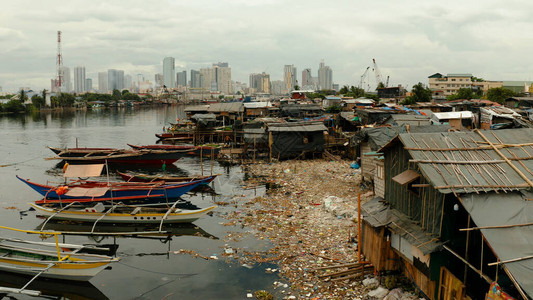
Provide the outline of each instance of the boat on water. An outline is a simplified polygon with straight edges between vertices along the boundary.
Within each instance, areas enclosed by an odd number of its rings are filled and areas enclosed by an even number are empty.
[[[187,154],[191,155],[200,156],[198,155],[210,156],[211,154],[216,155],[220,152],[221,146],[217,144],[193,146],[189,145],[171,145],[167,144],[145,145],[136,145],[128,144],[132,149],[139,150],[143,149],[156,150],[164,150],[168,151],[181,150],[188,150]]]
[[[105,162],[112,163],[123,163],[146,164],[171,164],[177,161],[182,157],[186,155],[189,150],[182,150],[178,149],[169,151],[170,150],[146,149],[128,149],[106,148],[63,148],[47,147],[58,156],[46,159],[57,159],[71,162],[88,163],[101,163]]]
[[[218,174],[207,176],[200,176],[202,175],[185,177],[181,176],[174,176],[167,174],[155,174],[133,173],[126,173],[118,171],[116,172],[121,176],[124,181],[129,182],[152,182],[156,181],[173,182],[188,182],[196,180],[204,180],[204,185],[214,180],[218,175]]]
[[[134,200],[166,200],[179,197],[200,185],[206,183],[206,179],[194,180],[187,182],[182,182],[167,184],[163,181],[156,181],[147,183],[137,182],[122,182],[100,181],[81,180],[65,181],[65,183],[57,185],[41,184],[33,182],[28,179],[24,179],[16,175],[18,179],[25,183],[45,198],[37,201],[36,204],[105,201],[117,201],[128,202]],[[82,177],[96,177],[101,175],[104,164],[97,164],[95,165],[68,165],[63,176],[67,178]]]
[[[55,232],[29,231],[0,226],[0,228],[44,235],[51,235],[55,237],[55,243],[47,243],[8,238],[0,238],[0,270],[3,271],[34,276],[34,278],[41,277],[65,280],[82,281],[87,281],[106,268],[111,263],[120,260],[111,256],[81,253],[82,245],[70,245],[67,247],[63,244],[58,243],[57,235],[62,233]],[[0,292],[4,289],[0,287]]]
[[[213,210],[217,206],[212,206],[205,208],[192,210],[177,208],[175,203],[170,207],[150,207],[126,205],[121,203],[112,205],[110,208],[106,208],[101,202],[92,207],[88,207],[76,205],[71,205],[61,208],[48,207],[31,203],[30,205],[36,210],[39,215],[59,220],[64,220],[85,222],[118,223],[146,224],[189,223],[193,222]]]
[[[195,180],[187,182],[168,184],[161,181],[147,183],[137,182],[110,182],[79,180],[63,185],[49,185],[36,183],[18,176],[15,176],[45,198],[34,202],[38,204],[47,203],[93,202],[94,201],[121,201],[125,202],[131,200],[163,200],[171,198],[177,198],[188,192],[198,186],[205,183],[205,180]]]

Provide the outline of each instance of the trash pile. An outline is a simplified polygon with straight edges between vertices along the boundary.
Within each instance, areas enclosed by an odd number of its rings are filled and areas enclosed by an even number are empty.
[[[274,246],[265,253],[239,250],[239,259],[241,264],[249,264],[268,262],[277,263],[279,267],[278,272],[287,283],[276,283],[274,287],[287,299],[316,299],[367,298],[368,291],[359,280],[334,282],[318,276],[324,267],[357,262],[357,201],[358,193],[362,193],[362,202],[370,200],[373,192],[360,191],[361,178],[360,170],[351,168],[350,163],[345,161],[308,160],[304,161],[293,160],[269,164],[249,165],[245,171],[250,174],[243,186],[252,186],[266,183],[273,188],[268,189],[265,196],[238,203],[239,209],[226,217],[238,224],[253,229],[251,233],[261,240],[269,240]]]

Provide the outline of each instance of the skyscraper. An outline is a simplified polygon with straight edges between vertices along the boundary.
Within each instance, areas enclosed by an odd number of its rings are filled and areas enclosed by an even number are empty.
[[[313,77],[310,68],[307,68],[302,71],[302,75],[301,88],[305,90],[310,89],[315,89]]]
[[[176,76],[177,87],[178,86],[183,86],[183,87],[187,86],[187,73],[184,69],[184,71],[178,72]]]
[[[217,90],[225,94],[231,94],[233,93],[233,89],[231,77],[231,69],[228,64],[227,62],[221,63],[223,62],[218,62],[220,63],[213,64],[213,68],[215,71],[215,77],[217,85]]]
[[[98,89],[100,93],[107,93],[108,89],[108,73],[106,72],[98,72]]]
[[[118,90],[120,91],[124,89],[124,72],[123,70],[109,69],[108,72],[108,89],[112,91],[114,90]]]
[[[297,79],[296,74],[297,70],[295,66],[293,65],[285,65],[284,68],[284,89],[283,93],[287,93],[293,90],[296,84]]]
[[[154,78],[156,86],[161,87],[163,86],[164,82],[163,78],[163,74],[157,73],[159,74],[155,74],[155,78]]]
[[[81,66],[79,66],[74,68],[74,92],[77,93],[81,93],[86,91],[85,84],[86,84],[86,80],[85,67]]]
[[[86,78],[85,83],[85,91],[89,92],[92,91],[92,79],[90,78]]]
[[[271,90],[270,75],[264,72],[260,74],[256,73],[250,74],[249,84],[250,88],[254,89],[255,92],[260,93],[270,93]]]
[[[198,88],[202,87],[203,83],[203,79],[201,76],[200,72],[197,70],[191,70],[191,88]]]
[[[164,85],[168,88],[174,88],[176,87],[175,68],[175,59],[172,57],[165,57],[163,61],[163,79]]]
[[[322,60],[319,67],[318,74],[318,81],[319,89],[322,90],[331,90],[333,87],[332,75],[332,71],[330,67],[325,65],[324,61]]]
[[[59,68],[62,76],[62,81],[61,92],[63,92],[70,93],[72,90],[72,82],[70,73],[70,69],[67,67],[63,66]]]

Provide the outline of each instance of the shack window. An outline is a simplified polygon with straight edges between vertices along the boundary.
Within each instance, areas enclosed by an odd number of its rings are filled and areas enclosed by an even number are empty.
[[[383,166],[379,165],[377,165],[376,171],[376,175],[378,179],[383,179],[384,177],[383,178],[384,173],[384,169]]]
[[[392,180],[406,187],[408,191],[414,193],[415,195],[419,195],[419,188],[413,187],[413,184],[419,183],[420,179],[420,174],[413,170],[407,170],[392,178]]]

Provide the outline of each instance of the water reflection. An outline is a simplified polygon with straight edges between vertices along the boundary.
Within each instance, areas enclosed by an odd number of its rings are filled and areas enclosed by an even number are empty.
[[[159,232],[159,225],[151,224],[144,225],[132,224],[98,224],[93,228],[93,223],[85,223],[79,222],[51,220],[40,224],[34,230],[58,231],[63,233],[63,235],[88,235],[99,238],[120,236],[127,237],[131,237],[143,239],[172,240],[172,237],[185,236],[197,236],[217,240],[218,238],[196,225],[191,223],[179,224],[171,224],[163,225]],[[100,241],[102,239],[96,239]]]
[[[32,282],[25,290],[36,290],[41,291],[43,298],[60,299],[87,299],[104,300],[109,298],[96,287],[89,282],[64,281],[42,278],[38,278]],[[15,288],[21,288],[29,282],[33,277],[5,272],[0,272],[0,286]],[[6,294],[0,293],[0,298],[7,297]],[[18,299],[14,296],[10,295],[10,299]]]

